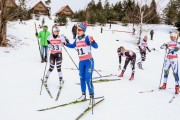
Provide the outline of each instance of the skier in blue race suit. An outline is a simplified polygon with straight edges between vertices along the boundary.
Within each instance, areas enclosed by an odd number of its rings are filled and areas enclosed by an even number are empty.
[[[86,99],[86,83],[89,91],[90,98],[94,99],[94,88],[92,82],[92,75],[94,68],[94,62],[93,58],[91,54],[91,45],[94,48],[98,48],[98,44],[95,41],[92,36],[89,36],[85,35],[86,27],[85,25],[81,24],[80,24],[77,29],[77,32],[78,36],[75,40],[73,44],[66,43],[66,46],[70,48],[74,48],[76,47],[78,53],[79,59],[79,72],[81,87],[82,95],[79,99],[79,100],[83,100]]]

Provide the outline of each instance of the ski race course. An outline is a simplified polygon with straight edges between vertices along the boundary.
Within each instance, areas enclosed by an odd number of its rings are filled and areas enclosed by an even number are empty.
[[[144,25],[144,30],[143,35],[148,35],[148,40],[149,48],[154,50],[147,54],[146,60],[143,64],[144,70],[139,69],[136,63],[134,80],[130,81],[131,69],[129,64],[123,78],[116,77],[122,72],[117,70],[119,65],[117,50],[118,47],[123,46],[126,48],[135,52],[138,60],[140,57],[138,46],[135,45],[137,37],[132,35],[132,26],[131,24],[127,27],[112,24],[111,31],[108,24],[102,28],[105,30],[100,34],[100,26],[91,27],[87,27],[86,35],[90,35],[93,36],[99,47],[98,49],[92,49],[92,53],[95,65],[95,69],[93,76],[95,94],[95,98],[102,97],[101,99],[94,99],[96,104],[93,109],[93,115],[91,108],[88,108],[89,100],[75,104],[70,102],[76,101],[81,95],[81,90],[79,84],[79,74],[77,69],[67,54],[66,49],[77,65],[79,61],[76,50],[67,48],[63,50],[62,72],[65,82],[57,98],[59,87],[59,82],[56,67],[54,70],[48,80],[48,88],[52,95],[52,99],[48,94],[44,86],[43,85],[41,96],[40,91],[42,82],[41,80],[43,76],[46,63],[41,63],[39,52],[38,43],[35,34],[34,21],[37,25],[41,23],[41,21],[31,20],[24,25],[17,22],[12,22],[8,24],[8,38],[10,41],[11,46],[7,48],[0,48],[0,82],[1,80],[0,89],[0,114],[0,120],[73,120],[77,119],[86,120],[179,120],[180,118],[179,110],[180,106],[180,96],[174,94],[175,81],[171,69],[166,90],[159,90],[159,88],[161,73],[164,60],[165,50],[159,48],[164,43],[170,41],[169,32],[175,30],[175,27],[160,24],[156,25]],[[60,34],[65,34],[72,44],[73,42],[72,27],[75,23],[68,22],[68,26],[60,26]],[[50,31],[54,21],[46,18],[44,23],[48,25],[48,30]],[[149,32],[152,28],[155,31],[154,40],[150,40]],[[125,58],[122,59],[121,67],[125,66],[124,65]],[[86,90],[87,98],[89,99],[88,90]],[[71,103],[62,107],[59,106],[67,103]],[[51,107],[55,107],[53,109],[43,110]],[[47,65],[47,70],[49,67],[49,62]],[[38,29],[39,32],[42,29]]]

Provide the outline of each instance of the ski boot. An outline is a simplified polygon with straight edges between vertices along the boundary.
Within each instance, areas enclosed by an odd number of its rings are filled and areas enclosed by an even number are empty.
[[[90,101],[89,106],[92,106],[95,102],[94,98],[94,94],[90,94]]]
[[[61,78],[63,77],[59,77],[59,81],[61,86],[64,84],[64,80]]]
[[[44,61],[45,62],[47,62],[47,56],[45,56]]]
[[[45,62],[44,61],[44,59],[42,55],[41,57],[41,63]]]
[[[83,95],[79,98],[78,98],[77,102],[78,101],[86,100],[86,94],[84,93],[81,94]]]
[[[179,94],[179,85],[176,85],[175,88],[175,94]]]
[[[122,71],[120,75],[117,77],[123,77],[124,73],[124,71]]]
[[[132,72],[130,79],[128,80],[134,80],[134,74]]]
[[[166,83],[162,83],[164,84],[159,88],[162,89],[166,89]]]

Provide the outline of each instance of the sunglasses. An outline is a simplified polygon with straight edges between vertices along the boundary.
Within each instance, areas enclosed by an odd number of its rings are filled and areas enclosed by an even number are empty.
[[[78,32],[84,31],[81,29],[77,29]]]

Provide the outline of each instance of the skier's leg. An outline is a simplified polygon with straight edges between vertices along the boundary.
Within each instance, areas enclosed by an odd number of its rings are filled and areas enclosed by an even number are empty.
[[[48,46],[44,46],[45,56],[44,61],[47,62],[48,49]]]
[[[58,53],[56,59],[56,65],[59,77],[62,77],[61,67],[62,61],[62,54],[60,53]]]
[[[134,77],[135,69],[136,57],[136,55],[131,61],[132,74]]]
[[[55,64],[55,58],[54,54],[50,54],[50,66],[48,71],[46,75],[47,79],[49,77],[54,68]]]
[[[56,65],[59,77],[60,86],[61,85],[64,83],[64,82],[62,78],[63,78],[61,70],[62,57],[62,53],[58,53],[56,57]]]
[[[81,90],[84,95],[86,93],[86,89],[85,76],[85,68],[84,61],[80,61],[79,64],[79,73],[81,86]]]
[[[92,76],[94,68],[94,60],[93,59],[90,59],[85,61],[86,62],[85,73],[85,79],[88,87],[89,93],[90,95],[94,95],[94,87],[92,83]]]
[[[126,57],[125,63],[123,69],[121,73],[118,77],[123,77],[125,71],[128,64],[130,60],[127,58]]]
[[[172,70],[173,68],[173,73],[175,80],[175,94],[178,94],[179,92],[179,82],[178,69],[178,59],[173,59],[172,61],[171,59]]]
[[[125,72],[126,69],[128,64],[129,64],[130,60],[131,59],[126,58],[124,66],[122,72]]]
[[[43,62],[44,56],[44,46],[41,45],[41,58]]]
[[[169,74],[169,70],[171,66],[171,64],[169,60],[170,59],[166,59],[164,62],[164,76],[163,85],[159,88],[161,89],[165,89],[166,87],[168,76]]]
[[[175,79],[175,85],[179,85],[179,81],[178,70],[178,60],[176,59],[172,60],[171,61],[171,65],[173,70],[173,74]]]

